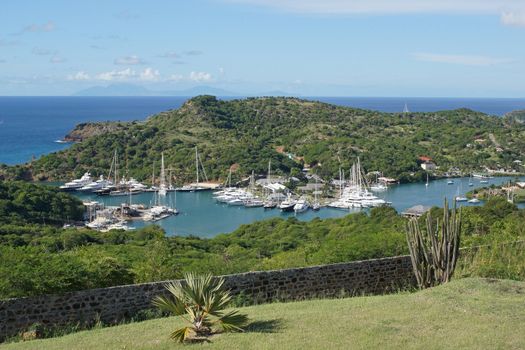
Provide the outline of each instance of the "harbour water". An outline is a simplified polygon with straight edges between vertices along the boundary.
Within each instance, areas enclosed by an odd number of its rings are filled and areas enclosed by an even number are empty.
[[[214,200],[210,191],[200,192],[172,192],[168,193],[166,200],[175,204],[180,214],[155,223],[165,229],[168,235],[193,235],[203,237],[212,237],[220,233],[225,233],[233,231],[241,225],[273,217],[296,217],[300,220],[310,220],[316,217],[323,218],[341,217],[360,210],[358,209],[344,210],[329,208],[321,208],[319,212],[309,211],[298,214],[281,212],[277,209],[267,210],[263,208],[247,208],[218,203]],[[402,212],[408,208],[420,204],[427,206],[442,206],[445,196],[451,203],[458,192],[462,195],[475,188],[493,185],[500,185],[516,178],[510,177],[498,177],[490,179],[488,184],[481,184],[479,180],[473,179],[474,186],[468,187],[469,178],[455,178],[453,186],[448,184],[446,179],[431,181],[428,187],[423,183],[396,185],[378,195],[390,202],[398,212]],[[101,197],[83,194],[78,196],[85,200],[97,200],[102,202],[106,205],[117,206],[124,202],[129,201],[129,197]],[[147,192],[132,196],[132,202],[136,204],[141,203],[149,206],[153,201],[154,193]],[[138,221],[129,226],[140,227],[151,224]],[[459,202],[457,206],[466,206],[475,205],[466,202]],[[525,181],[525,177],[521,177],[521,181]]]
[[[116,121],[143,120],[149,116],[162,111],[179,107],[188,99],[184,97],[0,97],[0,163],[17,164],[26,162],[35,157],[66,148],[68,145],[55,142],[60,139],[78,123],[94,121]],[[219,233],[231,232],[241,225],[276,216],[287,217],[295,214],[259,208],[232,207],[214,202],[211,192],[197,192],[193,193],[169,193],[168,200],[175,203],[181,214],[157,222],[168,234],[187,235],[191,234],[209,238]],[[411,111],[433,111],[460,108],[464,107],[494,115],[502,115],[515,109],[525,109],[525,99],[392,98],[370,98],[362,97],[348,98],[312,97],[311,99],[339,105],[378,110],[386,112],[401,112],[406,102]],[[452,199],[460,188],[461,195],[473,188],[468,186],[468,179],[455,179],[455,185],[447,185],[445,180],[432,181],[427,189],[423,183],[394,186],[379,196],[393,203],[393,207],[400,212],[414,205],[442,205],[444,196]],[[317,212],[310,211],[296,215],[299,220],[310,220],[316,217],[325,218],[346,216],[349,211],[327,208],[323,208]],[[120,205],[127,197],[99,197],[82,195],[84,199],[102,200],[106,205]],[[149,205],[152,200],[152,193],[143,193],[132,197],[133,202]],[[492,178],[489,184],[499,184],[509,180],[509,178]],[[481,186],[478,180],[474,180],[475,187]],[[134,226],[139,227],[145,223],[137,222]]]

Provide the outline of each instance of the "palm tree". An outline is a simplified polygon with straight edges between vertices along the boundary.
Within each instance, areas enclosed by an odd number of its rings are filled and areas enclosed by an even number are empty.
[[[170,294],[168,297],[158,296],[153,300],[153,304],[161,310],[166,311],[181,317],[191,325],[175,330],[170,337],[180,342],[193,338],[206,337],[219,330],[226,331],[243,331],[242,327],[247,323],[247,316],[243,314],[239,314],[237,310],[233,310],[228,312],[223,311],[228,305],[231,299],[230,293],[222,289],[224,283],[224,279],[219,277],[215,278],[210,274],[203,275],[199,276],[192,273],[184,273],[184,283],[178,281],[167,283],[165,286]]]

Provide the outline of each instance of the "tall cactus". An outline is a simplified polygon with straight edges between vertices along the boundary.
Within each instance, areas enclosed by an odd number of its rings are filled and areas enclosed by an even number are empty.
[[[427,215],[426,220],[426,229],[422,230],[417,218],[412,218],[408,221],[406,230],[409,249],[414,272],[418,285],[421,289],[430,287],[450,281],[455,269],[459,254],[461,223],[461,208],[457,214],[456,203],[450,213],[447,200],[445,198],[443,212],[443,219],[441,223],[439,219],[434,223],[430,211]]]

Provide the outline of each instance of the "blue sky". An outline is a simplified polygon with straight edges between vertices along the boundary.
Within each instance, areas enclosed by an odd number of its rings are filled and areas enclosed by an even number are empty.
[[[203,0],[181,1],[92,0],[88,1],[45,0],[3,0],[0,15],[0,95],[68,95],[89,87],[123,83],[143,86],[151,90],[179,90],[201,85],[213,86],[244,94],[254,94],[277,90],[309,96],[525,97],[525,0],[519,0],[261,0]]]

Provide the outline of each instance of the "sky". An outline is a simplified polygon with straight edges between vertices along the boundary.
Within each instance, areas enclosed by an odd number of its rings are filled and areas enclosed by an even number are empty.
[[[70,95],[90,87],[129,83],[155,91],[174,91],[205,85],[243,94],[260,94],[277,91],[306,96],[481,97],[525,97],[525,0],[170,0],[1,0],[0,15],[0,95]]]

